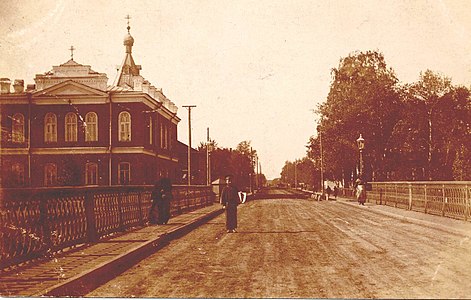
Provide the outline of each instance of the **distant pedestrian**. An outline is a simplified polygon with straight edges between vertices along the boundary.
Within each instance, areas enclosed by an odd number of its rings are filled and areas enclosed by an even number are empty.
[[[329,200],[330,196],[331,192],[332,194],[332,190],[329,185],[326,190],[327,197],[326,195],[327,200]]]
[[[226,211],[226,229],[228,233],[232,232],[236,232],[237,224],[237,207],[240,202],[239,193],[238,189],[233,185],[232,181],[232,177],[233,176],[229,175],[225,177],[226,185],[223,189],[221,193],[220,202]]]
[[[171,200],[173,199],[172,190],[172,185],[170,179],[166,178],[163,178],[155,184],[154,189],[152,193],[152,201],[153,199],[151,210],[149,215],[149,219],[150,223],[162,225],[163,224],[167,224],[170,218],[170,212]]]
[[[162,196],[160,209],[159,216],[159,221],[163,224],[167,224],[171,216],[171,202],[173,199],[172,190],[172,186],[171,182],[169,178],[162,178],[161,181],[161,196]]]
[[[356,193],[356,197],[359,204],[363,206],[366,201],[366,196],[365,183],[359,178],[357,178],[355,182],[354,186]]]
[[[156,181],[153,188],[151,196],[152,202],[152,204],[149,213],[149,222],[152,224],[158,224],[159,212],[159,208],[160,204],[159,203],[161,199],[161,188],[160,181]]]
[[[337,186],[335,186],[333,190],[333,194],[335,201],[337,199],[338,193],[339,190]]]

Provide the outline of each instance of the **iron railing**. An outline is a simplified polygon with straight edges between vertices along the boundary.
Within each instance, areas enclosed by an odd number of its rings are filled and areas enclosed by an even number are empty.
[[[151,198],[152,186],[121,186],[117,187],[87,187],[24,189],[6,189],[0,190],[0,270],[27,261],[40,257],[49,256],[70,247],[94,242],[114,234],[147,224],[152,202]],[[215,201],[215,196],[210,187],[202,186],[174,186],[173,191],[174,199],[171,203],[171,212],[173,216],[202,207],[212,205]]]

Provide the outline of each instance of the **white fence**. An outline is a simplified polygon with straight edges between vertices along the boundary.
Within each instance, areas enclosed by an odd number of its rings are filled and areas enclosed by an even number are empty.
[[[471,192],[471,181],[447,182],[372,182],[372,190],[367,192],[367,201],[382,205],[387,205],[425,213],[450,217],[458,219],[469,220],[470,216]]]

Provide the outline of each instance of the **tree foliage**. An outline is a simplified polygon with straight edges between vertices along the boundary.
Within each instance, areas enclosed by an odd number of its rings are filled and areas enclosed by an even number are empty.
[[[329,93],[325,102],[319,106],[317,112],[319,118],[316,136],[311,137],[308,143],[307,156],[318,170],[322,167],[325,178],[343,182],[346,187],[358,175],[359,151],[355,142],[361,133],[366,142],[364,157],[367,180],[470,180],[471,155],[471,116],[470,93],[467,88],[453,86],[450,78],[427,70],[420,74],[419,80],[415,83],[401,85],[392,69],[388,67],[382,54],[376,51],[354,52],[341,60],[338,67],[332,70],[332,80]],[[287,172],[289,165],[282,169]]]
[[[322,138],[325,171],[332,179],[346,181],[356,175],[358,152],[355,142],[361,133],[363,137],[368,143],[364,153],[368,158],[366,167],[370,170],[368,174],[376,179],[382,180],[385,176],[383,167],[386,163],[387,155],[387,145],[391,137],[392,131],[400,116],[400,103],[398,81],[392,69],[388,68],[382,54],[375,51],[356,52],[341,60],[338,68],[332,69],[332,83],[326,102],[319,107],[318,112],[321,116],[317,137],[311,140],[310,149],[312,158],[320,149],[320,138]]]
[[[235,183],[239,188],[246,189],[254,188],[256,183],[263,184],[267,183],[264,174],[257,174],[256,170],[255,159],[257,155],[257,151],[251,148],[251,141],[242,141],[237,145],[236,149],[219,147],[215,141],[210,141],[209,145],[210,149],[211,171],[211,179],[212,181],[230,174],[234,176]],[[206,144],[201,143],[198,148],[198,151],[202,152],[206,152]]]

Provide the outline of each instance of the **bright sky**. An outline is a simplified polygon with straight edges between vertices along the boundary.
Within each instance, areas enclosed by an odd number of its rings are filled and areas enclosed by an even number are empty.
[[[50,70],[52,66],[64,63],[70,58],[70,45],[75,46],[74,60],[81,64],[90,65],[94,71],[107,73],[110,85],[124,57],[123,37],[126,33],[126,14],[130,15],[131,34],[134,38],[133,56],[137,64],[142,65],[141,74],[155,86],[163,89],[165,95],[179,107],[180,123],[178,137],[184,143],[188,143],[188,112],[182,105],[197,105],[192,111],[192,147],[206,140],[206,128],[210,127],[210,135],[221,147],[234,148],[240,141],[249,140],[259,155],[263,173],[270,179],[278,177],[285,162],[301,158],[306,154],[306,145],[310,136],[315,134],[316,120],[312,110],[326,99],[331,79],[330,70],[338,66],[339,60],[354,51],[378,50],[383,53],[389,66],[393,68],[402,82],[415,82],[420,72],[429,69],[451,77],[454,84],[471,85],[471,1],[420,0],[414,1],[315,1],[277,0],[231,1],[216,0],[128,1],[80,0],[74,1],[25,0],[21,1],[0,1],[0,77],[25,80],[25,84],[33,83],[34,76]]]

